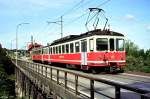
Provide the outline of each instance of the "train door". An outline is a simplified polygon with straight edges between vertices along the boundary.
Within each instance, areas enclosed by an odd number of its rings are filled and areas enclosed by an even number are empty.
[[[48,51],[49,49],[48,54],[48,63],[50,63],[52,51],[52,47],[48,47]]]
[[[43,52],[44,54],[44,49],[43,48],[39,49],[41,50],[40,57],[42,59],[40,59],[43,63],[44,61],[44,57]]]
[[[87,65],[87,40],[81,40],[81,65]]]

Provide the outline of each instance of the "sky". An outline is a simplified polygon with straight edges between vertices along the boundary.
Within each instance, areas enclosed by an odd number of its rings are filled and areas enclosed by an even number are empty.
[[[150,0],[0,0],[0,42],[3,47],[10,49],[15,49],[16,41],[16,29],[18,32],[18,41],[19,41],[18,45],[19,49],[25,49],[31,40],[31,35],[33,35],[34,41],[43,45],[45,45],[61,37],[60,33],[61,26],[60,28],[60,23],[56,24],[52,23],[48,24],[47,22],[53,22],[60,21],[60,17],[63,16],[63,36],[78,34],[83,33],[87,31],[85,24],[89,13],[88,8],[98,7],[104,10],[104,15],[109,19],[108,23],[110,27],[110,30],[116,31],[124,34],[127,40],[131,40],[132,41],[139,46],[140,49],[146,49],[144,50],[150,49],[150,11],[149,13],[150,5]],[[101,18],[100,22],[99,27],[103,24],[104,18]],[[17,27],[18,24],[22,24],[18,28]],[[91,24],[88,28],[92,29]],[[28,24],[23,24],[24,23],[30,23]]]

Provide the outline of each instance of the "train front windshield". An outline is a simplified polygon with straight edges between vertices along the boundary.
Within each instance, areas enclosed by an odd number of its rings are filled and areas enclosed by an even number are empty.
[[[124,39],[116,39],[116,51],[124,51]]]
[[[112,38],[108,40],[107,38],[97,38],[96,41],[96,50],[99,51],[108,51],[108,48],[110,48],[110,51],[115,51],[116,48],[116,51],[124,51],[124,39],[117,38],[115,41],[114,38]],[[108,44],[109,41],[109,46]]]

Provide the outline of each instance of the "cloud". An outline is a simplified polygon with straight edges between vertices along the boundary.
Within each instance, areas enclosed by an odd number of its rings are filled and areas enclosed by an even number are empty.
[[[150,31],[150,26],[149,24],[146,28],[146,30]]]
[[[135,20],[135,16],[131,14],[126,14],[124,18],[127,20],[132,21],[130,20]]]

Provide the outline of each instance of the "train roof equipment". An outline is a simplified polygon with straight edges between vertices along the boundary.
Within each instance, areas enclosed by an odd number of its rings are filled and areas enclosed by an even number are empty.
[[[50,45],[54,45],[67,42],[70,41],[80,39],[86,37],[97,35],[102,35],[115,36],[125,36],[122,34],[117,32],[106,30],[108,29],[105,30],[97,29],[95,30],[89,31],[85,33],[83,33],[79,35],[70,35],[56,40],[51,43]]]

